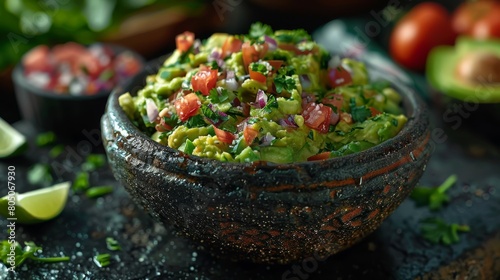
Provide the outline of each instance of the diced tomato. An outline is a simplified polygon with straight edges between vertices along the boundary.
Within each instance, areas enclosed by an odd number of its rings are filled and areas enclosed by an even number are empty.
[[[48,46],[44,45],[39,45],[28,52],[24,57],[22,61],[23,63],[24,70],[27,74],[34,71],[49,71],[52,67],[49,62],[49,50]]]
[[[242,41],[234,36],[229,36],[225,41],[222,47],[222,58],[224,58],[232,54],[233,53],[241,51],[243,43]]]
[[[250,63],[255,62],[264,57],[268,50],[268,44],[264,42],[263,44],[254,44],[252,45],[248,42],[246,42],[242,44],[242,52],[244,67],[244,69],[248,71],[248,66],[249,68]]]
[[[301,115],[304,117],[304,122],[307,126],[320,132],[321,133],[327,133],[329,129],[330,121],[330,117],[333,110],[329,107],[322,104],[318,104],[314,103],[309,103]]]
[[[191,78],[191,82],[193,90],[196,91],[200,91],[203,95],[208,96],[211,89],[215,87],[217,81],[218,71],[217,69],[212,69],[208,70],[200,70]]]
[[[341,66],[337,66],[339,67],[328,69],[328,81],[331,87],[334,88],[340,86],[342,86],[352,84],[352,79],[351,75],[346,69]]]
[[[80,54],[75,61],[72,66],[73,73],[79,73],[88,74],[92,79],[96,79],[99,75],[103,69],[100,65],[98,58],[93,55],[89,52],[85,52]]]
[[[195,93],[189,93],[188,95],[182,96],[175,100],[175,101],[174,105],[179,118],[182,122],[187,120],[192,116],[196,115],[196,114],[198,110],[201,106],[201,102],[198,97]]]
[[[185,52],[189,50],[191,47],[193,45],[195,36],[194,33],[187,31],[184,32],[176,36],[176,45],[177,49],[181,52]]]
[[[251,145],[256,137],[258,136],[258,131],[250,126],[251,125],[248,125],[244,127],[243,133],[244,139],[247,144],[247,145]]]
[[[308,161],[323,160],[330,158],[331,154],[331,152],[327,151],[325,152],[324,152],[311,156],[307,158]]]
[[[254,71],[249,68],[249,72],[250,78],[260,83],[261,83],[265,84],[267,79],[265,75],[257,71]]]
[[[273,67],[272,73],[276,73],[281,67],[283,65],[283,61],[281,60],[270,60],[266,61]]]
[[[343,104],[343,96],[340,94],[331,94],[326,96],[322,99],[321,103],[330,105],[336,108],[336,111],[335,111],[338,115],[341,112]]]
[[[374,116],[381,114],[381,112],[377,109],[373,107],[369,107],[370,112],[371,110],[371,115]]]
[[[57,45],[52,48],[52,53],[54,60],[55,64],[67,63],[72,64],[77,61],[79,56],[83,54],[88,52],[84,46],[74,42],[68,42],[68,43]]]
[[[214,126],[213,127],[215,132],[218,139],[222,142],[226,143],[231,144],[236,137],[234,134],[224,130],[218,128]]]

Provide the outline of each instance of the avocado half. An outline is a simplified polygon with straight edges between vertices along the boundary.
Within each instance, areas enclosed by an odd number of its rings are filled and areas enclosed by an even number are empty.
[[[500,103],[500,83],[478,83],[474,84],[470,83],[456,76],[456,71],[457,67],[461,60],[467,55],[476,52],[487,52],[500,57],[500,40],[479,40],[467,37],[459,37],[456,42],[455,46],[439,46],[431,50],[427,59],[426,68],[427,78],[432,87],[444,94],[463,101],[478,103]]]

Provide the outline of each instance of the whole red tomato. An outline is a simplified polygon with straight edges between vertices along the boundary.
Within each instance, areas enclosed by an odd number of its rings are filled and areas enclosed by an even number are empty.
[[[396,25],[391,34],[389,44],[391,57],[403,66],[416,71],[423,71],[425,68],[426,59],[429,52],[433,47],[440,45],[453,45],[457,34],[453,30],[451,23],[451,17],[447,10],[440,4],[433,2],[424,2],[417,5],[408,12]]]
[[[475,23],[471,31],[471,36],[475,38],[480,39],[500,38],[500,5],[495,6],[489,13]]]
[[[470,35],[472,34],[472,30],[477,21],[486,16],[494,7],[498,5],[496,2],[490,1],[478,1],[472,2],[468,1],[461,4],[455,9],[452,15],[452,24],[454,31],[458,34],[465,34]]]

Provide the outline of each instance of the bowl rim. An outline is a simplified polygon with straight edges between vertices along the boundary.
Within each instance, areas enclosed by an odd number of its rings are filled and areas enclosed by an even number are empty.
[[[116,85],[110,90],[104,91],[102,90],[92,95],[77,95],[63,94],[47,90],[40,88],[29,82],[24,75],[23,70],[24,68],[22,62],[23,57],[14,67],[12,71],[11,77],[14,83],[14,88],[19,87],[26,89],[33,94],[52,99],[61,100],[83,101],[86,100],[98,99],[109,96],[118,85]],[[128,83],[132,77],[142,72],[147,63],[147,62],[143,56],[131,49],[121,45],[104,42],[95,42],[91,44],[82,44],[86,47],[96,44],[100,44],[111,47],[115,51],[115,55],[126,52],[129,53],[141,62],[142,66],[140,71],[131,76],[124,84]]]
[[[427,106],[419,95],[408,85],[401,81],[395,76],[383,74],[388,74],[384,69],[370,63],[366,63],[369,74],[373,71],[378,71],[380,77],[384,77],[391,85],[402,97],[402,105],[404,113],[408,120],[402,130],[395,136],[381,143],[362,151],[340,157],[336,157],[323,160],[294,162],[288,163],[277,163],[262,161],[258,161],[246,163],[234,162],[225,162],[214,159],[206,158],[187,154],[179,150],[161,144],[153,140],[131,122],[119,104],[118,99],[120,95],[128,92],[133,96],[137,94],[138,90],[142,89],[146,82],[145,76],[156,74],[169,54],[166,54],[151,60],[146,64],[144,68],[125,84],[115,87],[109,95],[103,119],[111,113],[113,116],[113,122],[120,122],[120,126],[126,131],[128,137],[132,133],[144,140],[158,149],[163,150],[173,156],[180,157],[204,166],[216,163],[226,168],[235,169],[245,169],[250,168],[254,170],[261,169],[275,169],[308,168],[323,163],[333,164],[345,161],[353,162],[362,155],[373,154],[364,160],[355,162],[362,164],[367,163],[369,158],[372,162],[380,157],[384,157],[390,153],[397,152],[398,143],[405,143],[405,145],[416,144],[415,141],[424,134],[430,134],[430,123]],[[138,83],[134,83],[139,77],[144,77]],[[424,127],[420,133],[416,133],[419,131],[419,125]]]

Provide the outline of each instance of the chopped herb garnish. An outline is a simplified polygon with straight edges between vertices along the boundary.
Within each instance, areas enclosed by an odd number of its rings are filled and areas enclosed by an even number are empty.
[[[213,60],[213,61],[207,63],[207,67],[208,66],[213,70],[217,70],[221,71],[221,69],[218,64],[217,61]]]
[[[58,257],[46,257],[48,258],[40,257],[36,257],[35,253],[42,250],[42,247],[38,246],[33,242],[25,242],[24,250],[17,242],[13,242],[10,240],[2,240],[0,243],[0,261],[7,265],[14,268],[20,266],[25,260],[30,259],[34,261],[43,262],[62,262],[71,260],[68,256]],[[11,252],[13,251],[15,255],[13,260],[11,257]]]
[[[101,267],[105,267],[109,265],[110,265],[111,258],[110,254],[99,254],[93,258],[94,263],[98,266]]]
[[[90,172],[95,170],[105,165],[106,161],[106,159],[105,155],[101,154],[89,154],[86,159],[86,160],[82,165],[81,167],[83,171],[87,171]]]
[[[256,22],[250,26],[249,34],[249,38],[254,39],[258,39],[263,36],[266,35],[271,35],[274,33],[273,32],[272,28],[268,25],[264,24],[260,22]]]
[[[89,176],[88,172],[84,171],[78,172],[73,182],[72,187],[73,191],[78,192],[83,191],[89,188],[90,185],[89,180]]]
[[[296,88],[296,84],[294,79],[291,77],[286,76],[282,75],[277,75],[274,80],[275,88],[276,88],[276,92],[281,93],[283,90],[284,89],[289,92]]]
[[[443,184],[435,188],[424,187],[420,186],[414,189],[410,196],[414,200],[415,200],[418,206],[428,205],[429,209],[433,210],[437,210],[441,208],[443,204],[449,201],[450,199],[446,193],[447,190],[454,185],[457,180],[457,175],[452,175],[447,178]]]
[[[362,122],[364,121],[371,116],[371,111],[365,106],[356,106],[355,98],[351,98],[350,103],[351,113],[352,119],[356,122]]]
[[[55,143],[55,142],[57,138],[55,133],[51,131],[43,133],[37,135],[36,139],[36,143],[38,147],[41,147],[49,145]]]
[[[268,97],[267,104],[261,109],[268,113],[270,113],[272,112],[272,108],[278,108],[278,103],[276,99],[273,95],[269,95]]]
[[[47,164],[37,163],[30,168],[27,175],[29,183],[34,185],[39,184],[52,183],[53,179],[50,166]]]
[[[165,123],[166,124],[172,127],[175,127],[179,122],[178,115],[176,114],[172,114],[168,116],[164,116],[163,119]]]
[[[296,44],[303,41],[310,41],[311,37],[306,30],[302,29],[297,29],[295,30],[281,30],[275,34],[276,39],[281,42],[288,43],[292,43]]]
[[[187,120],[185,124],[186,128],[202,127],[206,126],[207,124],[204,119],[202,115],[195,115]]]
[[[111,69],[107,69],[105,70],[100,74],[99,79],[99,80],[103,81],[107,81],[111,79],[114,75],[114,71]]]
[[[97,198],[113,192],[113,187],[111,186],[94,186],[96,187],[92,187],[86,190],[86,196],[89,198]]]
[[[210,123],[217,125],[227,120],[228,118],[228,116],[227,115],[222,113],[215,108],[210,108],[210,107],[206,105],[202,105],[201,107],[201,111],[204,116],[208,119]]]
[[[250,63],[250,69],[253,71],[261,73],[265,75],[267,75],[269,72],[268,66],[270,66],[270,64],[268,63],[266,64],[262,62],[254,62]]]
[[[106,239],[106,243],[107,247],[109,250],[114,251],[121,250],[121,248],[118,242],[118,241],[111,237],[107,237]]]
[[[397,119],[393,118],[391,120],[391,124],[396,127],[397,127],[399,122],[398,121]]]
[[[437,218],[430,218],[422,221],[421,232],[424,238],[429,241],[436,244],[441,242],[446,245],[448,245],[459,242],[458,232],[466,232],[470,231],[470,227],[467,225],[461,225],[454,223],[449,224],[441,219]]]
[[[214,88],[210,90],[209,96],[210,100],[214,103],[221,103],[227,101],[229,98],[229,93],[227,89],[220,87],[216,88]]]
[[[49,155],[51,158],[55,158],[57,157],[63,152],[65,148],[64,145],[60,144],[59,144],[55,146],[49,151]]]

